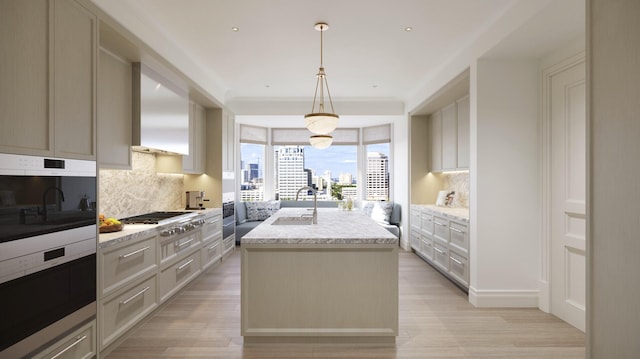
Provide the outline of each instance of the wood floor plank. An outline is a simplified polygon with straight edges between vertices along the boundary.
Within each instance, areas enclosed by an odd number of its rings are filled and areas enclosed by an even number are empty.
[[[399,285],[400,300],[399,317],[399,335],[394,346],[331,344],[277,344],[244,346],[240,331],[240,250],[212,270],[203,274],[136,330],[104,359],[188,358],[229,359],[278,358],[419,359],[453,358],[576,359],[585,357],[585,337],[583,333],[555,317],[536,309],[492,308],[476,308],[469,304],[465,293],[414,254],[407,252],[400,252]]]

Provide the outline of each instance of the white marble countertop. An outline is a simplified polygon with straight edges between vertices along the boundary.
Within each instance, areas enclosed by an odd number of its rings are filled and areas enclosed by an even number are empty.
[[[105,233],[99,233],[98,243],[99,247],[104,248],[123,242],[157,233],[160,228],[171,224],[157,225],[159,224],[124,224],[123,230],[117,232]],[[184,211],[186,213],[195,213],[196,215],[204,215],[212,213],[217,214],[222,214],[222,208],[207,208],[209,209],[190,211]],[[183,211],[184,210],[178,210],[176,211]]]
[[[393,235],[359,210],[343,211],[336,208],[318,208],[317,224],[305,225],[271,225],[280,217],[291,217],[312,213],[306,208],[283,208],[255,228],[242,238],[242,245],[247,244],[397,244],[398,239]]]
[[[455,220],[461,220],[469,223],[469,209],[460,207],[447,207],[437,206],[433,204],[421,205],[413,204],[414,207],[428,209],[434,212],[437,212],[445,216]]]

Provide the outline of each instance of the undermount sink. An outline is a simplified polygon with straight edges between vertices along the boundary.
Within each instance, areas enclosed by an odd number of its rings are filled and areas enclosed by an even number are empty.
[[[305,216],[297,216],[295,217],[280,217],[275,220],[272,224],[273,225],[311,225],[313,222],[313,217]]]

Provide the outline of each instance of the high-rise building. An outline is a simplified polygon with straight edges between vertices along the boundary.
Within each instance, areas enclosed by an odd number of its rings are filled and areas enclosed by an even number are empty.
[[[350,173],[342,173],[339,175],[339,179],[338,184],[343,185],[351,185],[353,181],[353,175]]]
[[[389,200],[389,177],[388,158],[385,154],[377,152],[367,152],[366,197],[367,200]]]
[[[249,179],[250,181],[256,179],[260,177],[259,168],[259,164],[257,163],[250,163],[249,166],[248,171],[249,169]]]
[[[297,190],[310,184],[310,171],[304,169],[304,146],[285,146],[280,148],[277,154],[277,182],[279,194],[279,199],[284,200],[288,200],[295,199]],[[307,194],[306,190],[300,193],[300,198],[305,198]]]

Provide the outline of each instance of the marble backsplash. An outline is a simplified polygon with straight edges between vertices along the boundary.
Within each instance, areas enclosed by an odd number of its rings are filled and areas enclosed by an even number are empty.
[[[150,153],[132,152],[132,170],[119,170],[103,169],[99,170],[99,212],[109,217],[120,218],[157,211],[164,211],[181,209],[185,206],[183,174],[172,174],[156,173],[155,164],[155,155]]]
[[[452,173],[443,173],[442,176],[444,186],[444,190],[451,191],[455,191],[454,201],[452,207],[461,207],[468,208],[469,204],[469,172],[454,172]]]

